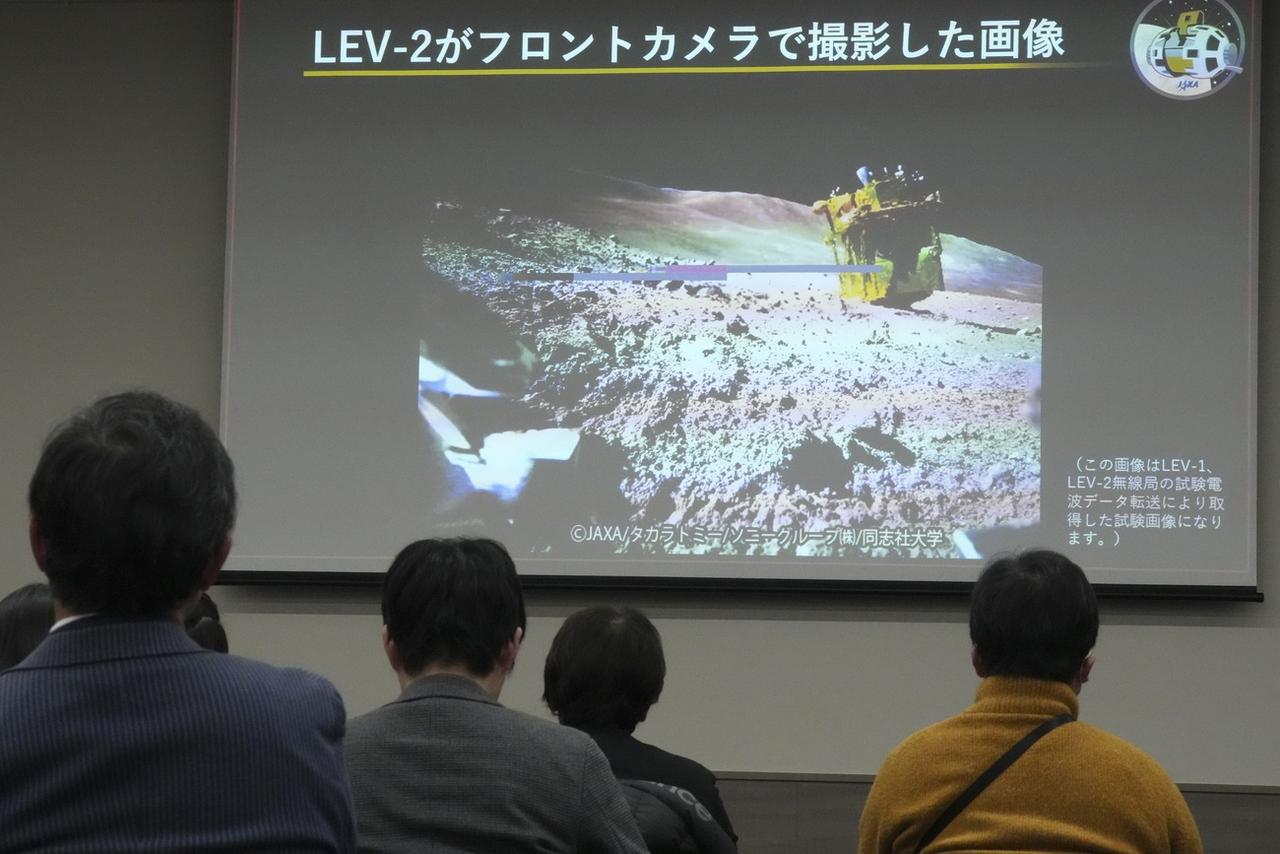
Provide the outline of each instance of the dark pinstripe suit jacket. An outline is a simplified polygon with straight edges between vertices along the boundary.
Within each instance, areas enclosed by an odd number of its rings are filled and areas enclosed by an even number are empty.
[[[341,759],[344,709],[335,689],[319,676],[202,650],[176,623],[89,617],[55,631],[21,664],[0,674],[0,851],[45,852],[347,852],[355,849],[350,794]]]
[[[592,740],[579,731],[503,707],[469,679],[453,676],[429,676],[409,684],[398,700],[349,722],[346,756],[353,783],[362,852],[430,852],[434,854],[554,854],[642,854],[646,849],[629,807],[605,758]]]

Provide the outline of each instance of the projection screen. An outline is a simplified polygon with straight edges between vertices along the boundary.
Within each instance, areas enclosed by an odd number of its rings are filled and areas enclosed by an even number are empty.
[[[229,577],[322,580],[383,571],[399,547],[422,536],[489,535],[507,544],[523,573],[545,582],[832,586],[968,582],[992,553],[1035,545],[1065,551],[1103,585],[1254,591],[1258,87],[1257,5],[1233,0],[948,2],[575,4],[272,1],[238,5],[228,228],[222,432],[237,465],[242,501]]]

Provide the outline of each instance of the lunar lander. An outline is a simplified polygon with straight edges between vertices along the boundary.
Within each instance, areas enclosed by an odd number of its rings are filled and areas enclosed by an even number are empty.
[[[831,246],[838,266],[873,265],[879,268],[873,272],[840,272],[840,297],[895,307],[907,307],[937,291],[945,289],[941,260],[942,246],[934,221],[941,204],[940,193],[930,189],[920,172],[906,173],[900,165],[894,172],[884,167],[874,172],[864,166],[856,171],[862,187],[849,193],[836,192],[827,199],[815,201],[812,207],[813,213],[826,216],[830,231],[825,241]]]

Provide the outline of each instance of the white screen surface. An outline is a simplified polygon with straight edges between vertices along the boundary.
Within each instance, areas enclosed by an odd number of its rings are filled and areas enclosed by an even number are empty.
[[[400,546],[423,535],[484,534],[506,542],[524,573],[563,576],[803,581],[965,581],[995,551],[1037,544],[1070,553],[1099,583],[1254,586],[1256,118],[1254,22],[1244,4],[981,3],[958,14],[949,3],[656,6],[636,9],[302,2],[242,5],[238,15],[223,431],[238,468],[243,503],[230,569],[257,572],[382,571]]]

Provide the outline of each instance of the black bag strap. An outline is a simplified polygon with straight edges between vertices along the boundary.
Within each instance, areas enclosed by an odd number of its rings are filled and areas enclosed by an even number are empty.
[[[1065,713],[1046,720],[1028,733],[990,766],[947,806],[921,838],[915,849],[916,854],[920,854],[970,803],[1035,743],[1054,729],[1076,719],[1069,713]]]

